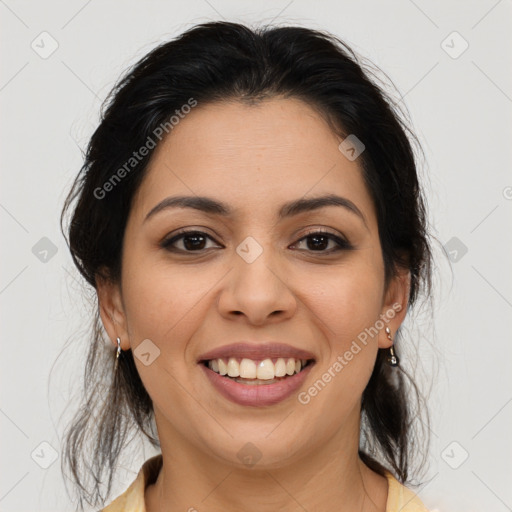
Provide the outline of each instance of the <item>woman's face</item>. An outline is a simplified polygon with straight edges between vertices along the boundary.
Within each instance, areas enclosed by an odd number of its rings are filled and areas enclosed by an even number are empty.
[[[338,148],[341,141],[314,109],[297,99],[270,99],[253,107],[237,103],[198,104],[157,147],[131,208],[124,239],[121,286],[99,285],[102,317],[112,339],[121,336],[123,349],[131,348],[142,380],[152,400],[162,446],[178,442],[205,456],[240,466],[251,459],[271,467],[316,453],[343,438],[357,447],[361,395],[372,372],[378,348],[390,346],[383,328],[389,326],[393,336],[405,315],[408,279],[396,279],[384,290],[384,269],[375,210],[362,178],[359,158],[351,161]],[[233,375],[241,366],[248,379],[253,373],[271,379],[272,372],[282,373],[283,363],[277,361],[281,354],[288,371],[291,357],[315,360],[296,375],[265,381],[273,384],[249,385],[221,375],[204,364],[214,350],[244,342],[219,353]],[[206,209],[169,205],[169,200],[177,197],[206,198],[223,206]],[[339,204],[321,205],[303,203],[323,196],[340,196]],[[179,238],[180,230],[195,232]]]

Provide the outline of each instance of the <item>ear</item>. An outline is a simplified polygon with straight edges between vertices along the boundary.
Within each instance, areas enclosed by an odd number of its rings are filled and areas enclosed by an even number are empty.
[[[121,346],[122,350],[126,350],[130,348],[127,326],[126,317],[122,300],[120,285],[103,275],[96,275],[96,288],[98,299],[100,315],[104,327],[113,345],[117,348],[117,336],[121,341]]]
[[[390,335],[393,340],[398,329],[405,318],[407,311],[408,301],[410,290],[410,284],[411,274],[409,269],[402,268],[398,268],[396,276],[392,277],[385,293],[381,315],[385,325],[379,333],[378,348],[389,348],[394,342],[389,340],[385,331],[386,326],[389,327]]]

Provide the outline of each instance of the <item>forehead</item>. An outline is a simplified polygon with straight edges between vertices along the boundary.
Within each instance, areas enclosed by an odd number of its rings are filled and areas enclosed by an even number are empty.
[[[177,124],[155,149],[138,194],[137,205],[147,212],[157,202],[167,196],[180,194],[210,196],[231,204],[237,209],[265,207],[275,202],[277,207],[291,199],[329,193],[338,193],[358,203],[359,209],[365,210],[368,218],[373,212],[373,204],[363,181],[359,162],[347,160],[338,148],[341,139],[314,108],[299,99],[273,98],[254,105],[247,105],[240,102],[227,102],[198,105]]]
[[[252,169],[263,161],[268,165],[271,159],[277,159],[276,165],[296,161],[305,157],[307,164],[318,158],[320,152],[337,150],[337,138],[317,111],[299,99],[289,98],[274,98],[250,105],[238,101],[210,103],[204,106],[200,104],[180,121],[156,151],[155,158],[159,158],[164,153],[172,151],[174,156],[183,161],[212,158],[212,164],[217,165],[232,160]],[[202,149],[200,153],[189,151],[193,147]]]

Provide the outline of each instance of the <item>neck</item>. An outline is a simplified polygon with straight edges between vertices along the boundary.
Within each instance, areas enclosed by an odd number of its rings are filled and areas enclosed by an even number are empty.
[[[339,512],[385,512],[388,488],[387,479],[370,470],[358,457],[359,433],[359,418],[348,436],[346,428],[341,429],[326,443],[311,450],[287,464],[261,467],[256,463],[253,467],[241,468],[229,464],[198,449],[164,423],[157,421],[163,457],[162,468],[155,483],[146,488],[145,499],[147,512],[201,511],[206,509],[210,512],[233,512],[243,510],[249,512],[290,512],[298,510],[335,510]]]

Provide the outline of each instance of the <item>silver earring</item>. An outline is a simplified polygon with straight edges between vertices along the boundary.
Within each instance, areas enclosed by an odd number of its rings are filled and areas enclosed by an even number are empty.
[[[395,367],[399,365],[399,359],[397,355],[395,353],[393,344],[389,347],[388,352],[387,361],[390,366]],[[391,332],[388,326],[386,326],[385,331],[389,340],[392,341]]]
[[[115,360],[114,371],[115,372],[117,371],[118,363],[121,352],[121,341],[119,337],[116,338],[117,344],[117,348]]]

